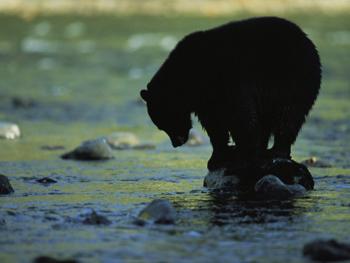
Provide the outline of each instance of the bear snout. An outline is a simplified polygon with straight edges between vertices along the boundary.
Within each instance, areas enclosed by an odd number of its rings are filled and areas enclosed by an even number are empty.
[[[188,138],[186,138],[183,136],[169,136],[171,140],[172,144],[174,148],[181,146],[187,142]]]

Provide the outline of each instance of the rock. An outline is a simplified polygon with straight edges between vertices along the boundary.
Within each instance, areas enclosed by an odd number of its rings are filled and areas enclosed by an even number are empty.
[[[8,179],[7,176],[0,174],[0,195],[13,193],[15,192]]]
[[[190,130],[189,134],[189,138],[186,144],[186,145],[193,146],[197,146],[204,145],[209,143],[209,140],[201,133],[197,130],[193,128],[193,129]]]
[[[16,108],[30,108],[36,106],[37,104],[34,100],[30,98],[20,97],[13,97],[12,100],[12,105]]]
[[[141,211],[137,218],[133,223],[141,226],[145,225],[149,223],[160,224],[175,224],[177,216],[175,211],[171,203],[166,199],[155,199],[157,200],[152,201],[148,206]]]
[[[34,263],[79,263],[78,261],[74,260],[59,260],[46,256],[41,256],[37,258],[34,261]]]
[[[20,131],[18,125],[12,123],[4,122],[0,122],[0,138],[12,139],[16,138],[20,136]]]
[[[140,145],[141,143],[137,136],[132,133],[126,132],[117,132],[108,135],[104,137],[106,140],[106,141],[112,148],[117,149],[126,149],[135,147]]]
[[[114,158],[114,155],[111,148],[104,138],[99,138],[97,139],[85,141],[78,147],[74,150],[70,152],[66,153],[60,156],[63,159],[88,160],[97,160],[110,159]]]
[[[317,158],[316,157],[312,157],[308,159],[301,162],[301,164],[303,164],[307,166],[313,167],[324,168],[328,168],[333,167],[329,164],[321,161],[317,161]]]
[[[333,240],[317,240],[305,245],[303,251],[303,256],[308,257],[313,260],[320,261],[339,261],[346,260],[350,259],[350,244],[343,244],[339,243],[335,240],[331,239]]]
[[[84,221],[83,222],[84,224],[93,225],[108,225],[112,223],[112,222],[105,217],[97,214],[93,209],[90,214],[86,215],[86,217]]]
[[[224,168],[208,172],[204,179],[204,183],[203,186],[209,188],[216,188],[233,189],[241,188],[241,181],[239,177],[240,176],[235,175],[229,176],[225,175],[225,168]]]
[[[291,160],[278,158],[262,160],[259,166],[247,167],[236,174],[232,173],[229,166],[215,171],[209,171],[204,180],[204,186],[210,188],[220,188],[228,190],[237,194],[242,194],[247,193],[261,195],[268,197],[274,197],[278,198],[293,195],[298,195],[306,192],[306,190],[312,190],[314,186],[314,182],[312,177],[307,168],[303,165]],[[269,191],[273,191],[270,195]]]
[[[279,178],[273,175],[266,175],[258,181],[255,185],[255,190],[258,195],[263,197],[272,198],[283,198],[291,196],[306,194],[306,189],[302,186],[298,184],[291,185],[287,185],[282,182]]]
[[[57,183],[57,181],[47,177],[43,177],[43,178],[35,180],[36,182],[44,184],[55,183]]]

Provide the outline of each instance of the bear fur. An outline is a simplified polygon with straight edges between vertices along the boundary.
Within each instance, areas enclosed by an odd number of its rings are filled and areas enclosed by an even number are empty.
[[[318,95],[321,83],[321,65],[318,53],[314,45],[303,31],[295,24],[282,18],[272,17],[260,17],[229,23],[213,29],[191,33],[180,41],[148,84],[146,90],[141,90],[141,97],[146,101],[149,115],[155,125],[168,134],[174,147],[182,146],[188,139],[188,133],[192,126],[191,113],[195,114],[210,138],[213,149],[213,153],[208,163],[208,169],[212,171],[228,164],[245,167],[262,158],[290,158],[291,146],[295,141],[302,126]],[[268,149],[269,138],[274,135],[274,147]],[[230,136],[235,143],[234,147],[228,145]]]

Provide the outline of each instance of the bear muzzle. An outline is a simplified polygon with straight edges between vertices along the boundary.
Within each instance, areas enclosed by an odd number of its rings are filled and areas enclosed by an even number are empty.
[[[171,140],[172,144],[174,148],[181,146],[187,142],[188,138],[188,135],[187,137],[183,136],[169,136]]]

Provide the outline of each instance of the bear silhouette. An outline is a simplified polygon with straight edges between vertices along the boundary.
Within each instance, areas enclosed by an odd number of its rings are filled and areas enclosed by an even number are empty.
[[[304,32],[295,24],[285,19],[274,17],[261,17],[232,22],[209,30],[191,33],[180,41],[148,84],[147,89],[140,92],[141,96],[147,103],[148,114],[155,125],[168,134],[174,147],[182,146],[188,139],[188,133],[192,126],[191,113],[195,114],[210,138],[213,149],[213,153],[208,163],[208,169],[211,171],[229,164],[233,167],[246,167],[255,163],[262,158],[290,158],[291,146],[295,141],[302,126],[318,95],[321,83],[321,65],[318,53],[314,45]],[[273,147],[268,150],[268,143],[272,134],[274,139]],[[228,145],[231,137],[236,146]]]

